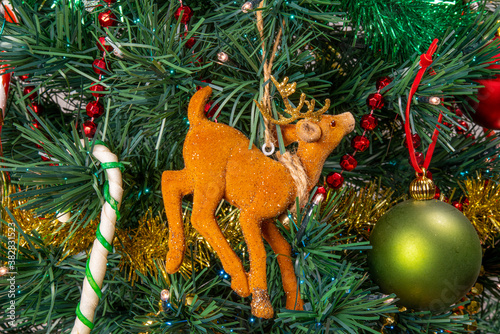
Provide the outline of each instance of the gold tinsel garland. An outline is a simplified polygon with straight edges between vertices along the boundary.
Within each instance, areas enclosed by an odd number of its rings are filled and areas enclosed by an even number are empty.
[[[118,225],[114,245],[117,252],[123,256],[119,267],[126,272],[130,281],[134,283],[139,278],[138,274],[168,277],[164,271],[164,262],[168,249],[168,226],[161,218],[161,214],[155,216],[150,210],[140,219],[137,228],[120,229]],[[394,192],[390,189],[381,187],[374,182],[363,188],[345,190],[332,205],[328,205],[328,198],[324,202],[323,209],[330,222],[335,225],[342,221],[346,222],[337,228],[343,229],[343,236],[353,236],[367,239],[376,221],[393,206],[406,197],[394,197]],[[36,232],[47,244],[63,248],[63,258],[88,250],[95,238],[95,233],[98,223],[98,219],[92,221],[84,228],[74,228],[72,223],[62,223],[51,217],[35,217],[33,212],[16,209],[22,202],[11,202],[8,196],[2,196],[2,203],[11,213],[25,233],[32,235]],[[465,180],[462,187],[469,202],[464,205],[464,213],[475,227],[482,242],[492,244],[500,231],[500,187],[498,179],[485,180],[479,177]],[[187,249],[184,263],[180,270],[183,275],[189,276],[194,269],[208,266],[213,252],[210,246],[190,225],[190,214],[187,209],[183,214],[185,227]],[[233,248],[245,252],[243,240],[239,226],[239,210],[221,202],[216,214],[219,225]],[[11,217],[3,210],[3,219],[11,222]],[[14,188],[9,186],[9,192],[13,192]],[[329,192],[328,197],[333,196],[334,192]]]
[[[482,243],[486,243],[494,246],[495,238],[500,232],[500,189],[499,178],[487,179],[482,179],[479,175],[475,178],[469,178],[463,183],[463,187],[465,195],[468,199],[468,203],[464,205],[463,213],[471,222],[475,228]]]

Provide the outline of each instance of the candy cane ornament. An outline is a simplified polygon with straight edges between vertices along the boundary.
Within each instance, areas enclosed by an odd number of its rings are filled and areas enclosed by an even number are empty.
[[[9,68],[9,64],[0,65],[0,108],[2,111],[2,120],[5,118],[7,101],[11,78],[11,73],[5,74],[5,70]],[[1,32],[3,32],[5,22],[14,23],[18,23],[18,20],[16,16],[13,11],[13,7],[8,0],[3,0],[0,6],[0,14],[4,17],[5,21],[3,23],[1,28]]]
[[[81,300],[76,309],[77,318],[75,320],[75,324],[72,330],[71,334],[88,334],[94,327],[93,321],[95,310],[102,294],[101,289],[106,270],[107,258],[108,253],[112,251],[112,242],[114,235],[116,221],[120,216],[118,210],[121,204],[123,192],[122,183],[122,175],[121,170],[123,166],[118,160],[117,156],[110,151],[102,142],[96,141],[92,154],[97,159],[101,162],[101,167],[106,170],[107,181],[104,188],[104,196],[106,201],[103,206],[101,213],[101,220],[96,232],[96,238],[93,244],[92,250],[87,261],[85,278],[83,284]]]

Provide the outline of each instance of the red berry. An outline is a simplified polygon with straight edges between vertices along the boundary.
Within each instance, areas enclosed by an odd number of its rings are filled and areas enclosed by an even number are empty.
[[[444,121],[441,123],[449,128],[453,127],[452,126],[452,123],[451,123]]]
[[[97,59],[93,62],[92,66],[96,74],[105,74],[106,71],[108,71],[107,65],[104,59]]]
[[[358,135],[354,137],[351,143],[351,146],[355,149],[361,152],[365,151],[369,146],[370,142],[367,137]]]
[[[35,90],[35,86],[25,86],[23,90],[23,95],[25,96],[31,94],[28,98],[32,100],[35,99],[38,94],[36,92],[32,94],[30,93]]]
[[[463,211],[463,204],[457,201],[453,201],[452,204],[452,205],[460,211]]]
[[[20,80],[24,81],[28,79],[29,77],[29,75],[27,74],[23,75],[20,75],[19,78]]]
[[[473,134],[469,132],[469,133],[466,134],[466,138],[471,138],[469,139],[475,140],[476,138]]]
[[[193,35],[192,37],[187,40],[184,45],[186,47],[190,49],[193,47],[196,42],[196,40]],[[187,37],[188,33],[187,30],[185,33],[184,31],[183,39]]]
[[[418,134],[412,134],[412,140],[413,146],[415,149],[419,147],[421,144],[421,139]],[[405,139],[404,144],[404,146],[407,147],[407,142]]]
[[[98,16],[98,20],[100,25],[104,28],[114,26],[116,26],[118,22],[117,19],[117,17],[110,11],[112,10],[108,10],[104,12],[101,12]]]
[[[36,102],[32,102],[30,106],[31,109],[35,114],[40,115],[44,112],[44,107],[40,105]]]
[[[176,11],[174,15],[175,19],[178,20],[180,16],[181,18],[180,22],[184,24],[187,24],[193,15],[193,11],[192,10],[189,6],[185,5],[181,5]],[[182,14],[182,18],[181,16]]]
[[[435,189],[435,194],[434,199],[438,199],[439,200],[441,192],[440,191],[439,187],[436,186]]]
[[[460,110],[462,109],[456,108],[455,111],[456,116],[461,117],[463,116],[463,112]]]
[[[216,104],[211,110],[210,108],[212,107],[213,101],[209,101],[205,106],[204,110],[206,115],[208,118],[212,118],[217,111],[219,107],[219,104]]]
[[[384,106],[383,97],[380,93],[373,93],[369,95],[366,102],[368,106],[372,108],[373,109],[380,109]]]
[[[465,134],[465,132],[469,129],[469,125],[464,121],[462,120],[460,120],[457,122],[460,126],[455,127],[458,134]]]
[[[196,86],[196,90],[199,90],[204,87],[213,82],[212,81],[211,79],[203,79],[205,80],[201,80],[201,82],[206,83],[208,84],[204,86]]]
[[[83,125],[83,129],[86,136],[86,137],[91,138],[94,136],[97,128],[97,126],[94,122],[89,120],[90,121],[86,121]]]
[[[420,167],[423,166],[423,165],[425,158],[423,154],[424,153],[419,152],[415,152],[415,156],[417,161],[417,163]],[[409,163],[411,164],[411,160],[412,159],[408,158]]]
[[[328,186],[334,189],[338,189],[339,188],[343,185],[344,179],[344,178],[340,173],[336,172],[332,172],[328,174],[326,178],[326,182]]]
[[[463,205],[464,205],[468,206],[470,203],[468,198],[465,198],[463,201]]]
[[[49,161],[52,160],[48,157],[42,155],[41,158],[42,161]]]
[[[371,131],[375,129],[378,124],[378,121],[376,117],[375,117],[371,114],[367,114],[362,116],[361,123],[360,122],[361,127],[365,130]]]
[[[349,171],[353,170],[357,165],[357,161],[356,160],[352,155],[348,154],[345,154],[341,159],[340,165],[344,170]]]
[[[104,52],[105,50],[109,52],[114,49],[113,48],[111,45],[107,44],[106,38],[104,37],[99,37],[99,38],[96,44],[98,48],[101,52]]]
[[[34,131],[34,128],[39,129],[41,128],[41,124],[35,119],[36,120],[33,120],[31,127]]]
[[[116,3],[116,0],[102,0],[108,4],[108,6],[113,4]]]
[[[98,83],[93,82],[91,88],[90,86],[90,90],[94,93],[91,94],[95,97],[102,97],[105,95],[97,92],[107,91],[106,90],[101,84],[96,84]]]
[[[86,112],[89,117],[93,118],[101,116],[104,112],[104,108],[102,104],[100,102],[96,101],[91,101],[93,102],[89,102],[86,107]]]
[[[386,76],[384,77],[380,77],[382,78],[377,79],[376,86],[377,90],[380,90],[384,88],[392,82],[392,79]]]

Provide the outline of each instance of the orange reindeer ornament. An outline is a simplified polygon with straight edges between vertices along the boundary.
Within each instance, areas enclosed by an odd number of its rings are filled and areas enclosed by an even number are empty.
[[[182,197],[193,193],[192,225],[209,243],[217,253],[226,272],[231,276],[232,288],[239,295],[245,297],[252,294],[252,314],[257,317],[272,318],[273,311],[267,291],[266,268],[266,254],[262,236],[268,242],[277,255],[287,300],[286,305],[287,309],[303,310],[303,303],[298,289],[289,245],[273,222],[276,217],[285,212],[296,201],[297,189],[288,169],[282,164],[266,156],[254,145],[249,150],[249,140],[239,131],[229,126],[209,121],[205,116],[204,107],[212,91],[210,87],[204,87],[191,98],[188,109],[189,128],[183,148],[185,168],[179,171],[164,171],[162,177],[162,191],[169,227],[169,250],[166,262],[166,272],[171,273],[177,272],[183,261],[186,248],[181,208]],[[280,115],[280,120],[271,120],[280,125],[285,145],[298,141],[296,156],[300,159],[308,179],[307,189],[308,193],[317,183],[326,158],[339,143],[343,137],[354,129],[354,118],[349,112],[339,115],[321,115],[329,108],[329,99],[321,110],[314,112],[314,100],[310,104],[302,93],[298,107],[292,109],[287,98],[295,92],[295,84],[287,84],[287,77],[281,84],[272,79],[285,102],[286,112],[292,116],[288,119]],[[215,211],[222,198],[241,210],[240,223],[250,256],[250,271],[247,275],[238,256],[230,247],[219,227],[214,216]],[[265,118],[271,119],[270,113],[258,105]],[[308,107],[308,112],[301,113],[304,102]],[[289,123],[300,118],[305,118],[293,125]]]

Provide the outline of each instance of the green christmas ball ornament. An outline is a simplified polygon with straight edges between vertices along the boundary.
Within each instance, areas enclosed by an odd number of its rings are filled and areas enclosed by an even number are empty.
[[[482,258],[482,249],[475,229],[466,217],[458,210],[449,204],[436,200],[428,200],[424,201],[408,200],[397,205],[387,212],[377,223],[370,237],[372,248],[368,253],[369,272],[373,280],[380,288],[382,292],[388,294],[395,293],[399,300],[398,305],[417,310],[429,310],[435,312],[443,311],[461,299],[475,283],[480,270]]]

